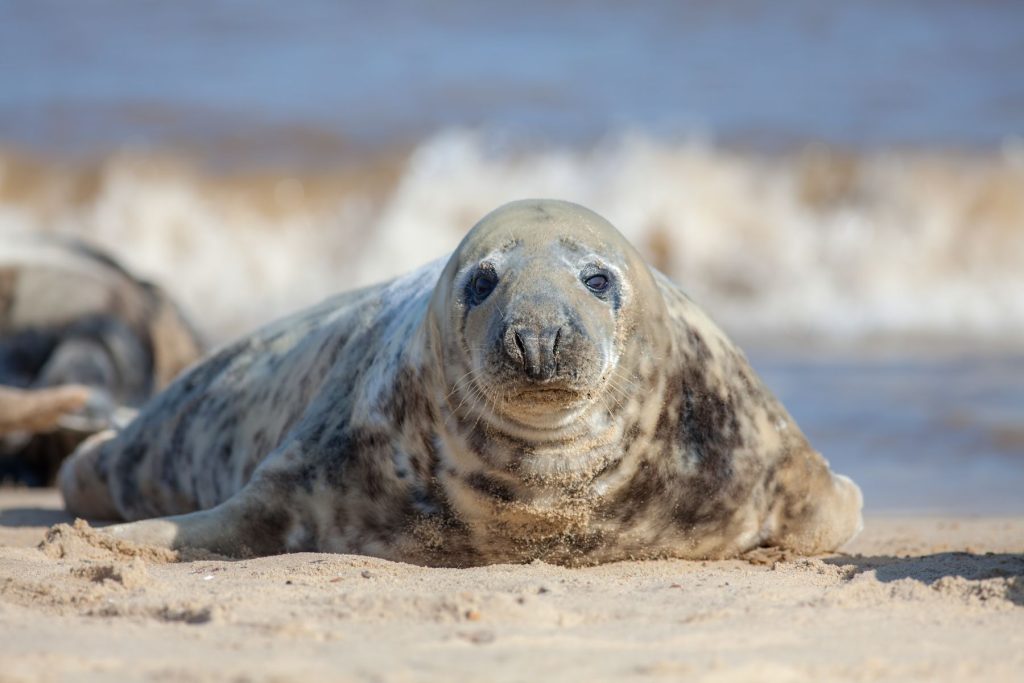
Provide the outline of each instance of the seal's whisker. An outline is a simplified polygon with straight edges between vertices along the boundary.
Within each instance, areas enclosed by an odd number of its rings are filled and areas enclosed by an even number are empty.
[[[491,401],[487,394],[482,394],[481,398],[483,399],[484,403],[484,407],[492,409],[492,412],[497,412],[497,407],[495,404],[493,407]],[[481,410],[477,410],[477,416],[474,422],[473,429],[475,430],[483,413]]]
[[[483,404],[483,408],[489,407],[489,401],[487,396],[483,389],[476,385],[474,385],[474,389],[476,398],[476,402],[472,407],[476,415],[471,431],[475,431],[484,412],[481,408],[481,400]]]
[[[460,386],[468,377],[469,379],[475,370],[471,367],[470,370],[461,376],[453,382],[451,390],[446,394],[445,399],[446,400],[449,398],[457,391],[461,388]]]
[[[631,391],[622,385],[623,380],[613,372],[608,378],[606,382],[607,396],[614,401],[617,407],[620,411],[624,408],[624,404],[630,400],[631,396]]]
[[[620,377],[613,371],[606,380],[606,387],[607,387],[624,399],[628,399],[630,395],[628,390],[632,387],[623,386],[623,378]]]
[[[445,398],[448,399],[457,392],[462,392],[466,387],[476,383],[476,378],[471,371],[458,380],[453,385],[451,391],[447,394]]]
[[[610,392],[601,395],[601,404],[603,405],[605,412],[610,413],[612,412],[608,406],[607,399],[609,399],[615,403],[615,407],[619,410],[623,410],[623,405],[622,401],[615,397],[615,394]]]
[[[473,381],[466,384],[470,390],[469,392],[465,393],[462,400],[455,409],[455,413],[459,411],[465,403],[479,393],[480,389],[477,382]]]

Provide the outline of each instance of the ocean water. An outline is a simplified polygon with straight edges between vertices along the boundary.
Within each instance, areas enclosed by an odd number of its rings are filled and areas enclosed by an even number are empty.
[[[748,352],[752,361],[834,467],[862,483],[870,510],[1024,514],[1024,4],[994,1],[708,2],[524,2],[491,6],[460,0],[358,3],[182,2],[0,2],[0,241],[5,231],[52,231],[85,236],[173,293],[214,345],[338,291],[386,279],[449,251],[481,215],[509,199],[546,195],[581,202],[611,219],[654,265],[680,283]]]
[[[1024,509],[1024,353],[995,353],[976,348],[937,352],[903,349],[881,353],[849,352],[761,353],[755,347],[750,355],[754,365],[835,470],[850,475],[864,490],[866,511],[877,514],[892,514],[1021,515]]]
[[[663,134],[698,133],[773,147],[809,140],[858,145],[1000,145],[1008,135],[1023,134],[1024,5],[1010,0],[789,0],[780,4],[747,0],[652,0],[639,5],[611,0],[523,0],[513,3],[480,3],[469,0],[378,0],[371,2],[236,0],[125,2],[119,0],[0,2],[0,128],[6,137],[66,154],[72,149],[104,152],[122,144],[190,145],[228,155],[293,157],[296,147],[314,157],[327,138],[352,146],[414,140],[451,126],[495,126],[513,135],[576,143],[633,126]]]

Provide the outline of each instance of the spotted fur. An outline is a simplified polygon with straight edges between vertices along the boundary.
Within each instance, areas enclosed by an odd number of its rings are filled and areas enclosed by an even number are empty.
[[[80,515],[139,521],[110,528],[118,536],[172,547],[197,546],[232,554],[311,550],[367,554],[419,564],[460,566],[534,560],[573,564],[653,557],[717,558],[736,555],[759,545],[780,545],[806,554],[833,550],[859,530],[861,497],[853,482],[833,474],[737,349],[679,288],[650,268],[610,224],[582,207],[555,201],[523,201],[504,206],[480,221],[447,262],[435,262],[391,283],[342,295],[227,346],[175,382],[120,434],[109,433],[82,446],[62,472],[61,485],[69,510]]]

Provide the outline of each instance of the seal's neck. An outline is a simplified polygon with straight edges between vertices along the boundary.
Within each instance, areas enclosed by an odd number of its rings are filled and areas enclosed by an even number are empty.
[[[527,424],[498,410],[494,400],[482,394],[472,381],[472,371],[466,368],[449,366],[438,370],[445,375],[445,381],[437,384],[444,387],[435,399],[441,419],[439,436],[447,465],[460,476],[483,474],[501,479],[532,495],[540,495],[547,489],[560,491],[583,490],[623,454],[621,446],[627,433],[635,429],[637,401],[646,397],[639,389],[642,378],[627,374],[618,367],[612,369],[595,396],[577,408],[552,417],[548,424]]]

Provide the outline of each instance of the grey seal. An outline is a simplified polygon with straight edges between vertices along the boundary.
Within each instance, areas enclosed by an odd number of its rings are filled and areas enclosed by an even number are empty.
[[[105,428],[169,384],[177,374],[201,355],[201,340],[164,290],[131,274],[107,254],[77,239],[53,235],[6,230],[0,232],[0,478],[41,485],[52,481],[60,461],[86,437]]]
[[[59,478],[68,510],[77,515],[137,521],[108,528],[117,537],[172,548],[197,547],[231,555],[310,551],[355,553],[426,565],[459,566],[538,560],[563,564],[586,564],[633,558],[725,558],[762,546],[778,546],[802,553],[830,552],[861,528],[861,493],[849,479],[834,474],[733,344],[679,288],[649,266],[609,222],[581,206],[554,200],[525,200],[502,206],[478,222],[451,256],[391,282],[341,295],[222,348],[159,394],[125,430],[94,436],[65,464]]]

